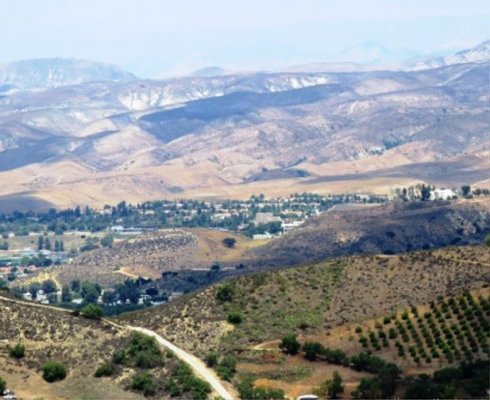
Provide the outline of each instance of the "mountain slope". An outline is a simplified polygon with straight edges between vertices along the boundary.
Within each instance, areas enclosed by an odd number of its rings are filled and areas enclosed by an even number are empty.
[[[463,50],[448,56],[422,61],[415,64],[415,69],[434,68],[456,64],[469,63],[485,63],[490,61],[490,40],[487,40],[472,48]]]
[[[294,264],[312,260],[320,260],[345,254],[356,254],[361,253],[374,254],[378,253],[393,254],[416,250],[436,248],[451,245],[476,244],[481,243],[490,231],[490,201],[453,204],[446,202],[395,202],[379,206],[350,210],[333,210],[321,216],[311,219],[302,229],[291,232],[255,250],[255,254],[260,258],[276,265]]]
[[[418,71],[370,71],[346,73],[315,72],[255,73],[208,77],[188,77],[163,81],[143,81],[139,80],[91,82],[32,92],[7,92],[0,99],[0,196],[22,193],[59,205],[70,206],[78,202],[94,204],[112,203],[124,199],[157,198],[178,192],[189,195],[206,191],[205,196],[256,192],[267,186],[261,180],[275,176],[275,187],[282,195],[284,190],[359,191],[365,188],[387,194],[395,181],[398,185],[424,182],[446,186],[456,186],[484,181],[489,168],[488,125],[488,65],[468,62]],[[110,198],[106,187],[116,184],[118,191]],[[138,195],[133,188],[135,181],[140,182]],[[90,196],[85,195],[87,185],[93,189]]]
[[[0,65],[0,85],[10,85],[15,87],[20,90],[33,89],[41,89],[80,84],[85,83],[99,81],[127,82],[136,79],[135,76],[114,65],[90,61],[71,58],[68,59],[60,58],[37,59],[21,61]]]

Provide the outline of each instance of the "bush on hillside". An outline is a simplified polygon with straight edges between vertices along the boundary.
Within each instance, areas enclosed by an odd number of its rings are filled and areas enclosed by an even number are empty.
[[[17,359],[20,359],[24,357],[25,353],[25,346],[19,342],[14,347],[9,350],[9,353],[10,357]]]
[[[43,379],[46,381],[51,383],[57,381],[63,380],[67,376],[67,371],[64,365],[56,361],[49,361],[44,364],[43,369]]]
[[[98,319],[102,318],[103,314],[103,309],[99,306],[92,304],[88,304],[82,308],[79,314],[86,318],[91,319]]]
[[[157,384],[153,376],[147,372],[139,372],[134,375],[131,381],[130,387],[134,390],[144,392],[142,393],[146,396],[154,395],[157,389]]]
[[[292,355],[293,355],[297,354],[300,348],[300,343],[298,342],[295,334],[292,334],[284,336],[279,346],[281,350],[286,353]]]
[[[229,284],[228,283],[221,285],[218,289],[216,295],[216,299],[221,302],[229,302],[232,300],[233,296],[233,287]]]
[[[114,363],[110,362],[106,362],[102,364],[96,369],[94,376],[96,377],[111,376],[116,370],[116,366]]]

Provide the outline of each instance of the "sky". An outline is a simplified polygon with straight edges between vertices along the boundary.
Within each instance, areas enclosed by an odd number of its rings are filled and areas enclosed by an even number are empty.
[[[0,26],[0,63],[24,59],[52,57],[73,57],[114,63],[142,77],[163,77],[181,75],[206,66],[218,66],[232,70],[271,70],[312,62],[352,61],[359,62],[391,62],[433,54],[445,54],[473,46],[490,38],[490,0],[130,0],[0,0],[0,7],[3,17]]]

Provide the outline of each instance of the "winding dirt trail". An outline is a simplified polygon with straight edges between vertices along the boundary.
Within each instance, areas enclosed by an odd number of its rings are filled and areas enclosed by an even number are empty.
[[[222,384],[216,374],[204,364],[201,360],[170,342],[155,332],[146,328],[127,326],[128,329],[146,334],[155,338],[159,344],[170,350],[180,359],[190,365],[196,374],[200,376],[209,383],[219,396],[225,400],[233,400],[234,398]]]
[[[106,323],[116,328],[121,329],[140,332],[147,335],[155,338],[160,345],[170,350],[181,360],[188,364],[196,374],[209,383],[218,396],[225,400],[232,400],[238,396],[232,395],[229,390],[225,388],[212,369],[208,368],[201,360],[165,339],[157,333],[147,328],[121,325],[104,318],[100,321]],[[0,299],[6,302],[28,306],[42,308],[58,312],[71,313],[71,310],[61,308],[52,306],[20,300],[0,295]]]

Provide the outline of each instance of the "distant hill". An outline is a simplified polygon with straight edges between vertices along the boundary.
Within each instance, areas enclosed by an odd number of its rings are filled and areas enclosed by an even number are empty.
[[[220,67],[214,66],[208,66],[210,67],[206,67],[193,71],[190,75],[190,76],[195,77],[211,77],[227,75],[231,75],[233,73]]]
[[[463,50],[447,56],[429,59],[421,61],[415,64],[414,68],[418,69],[435,68],[450,65],[466,63],[486,63],[490,62],[490,40],[487,40],[472,48]]]
[[[198,197],[248,197],[252,194],[286,195],[293,191],[312,191],[320,193],[372,192],[389,194],[393,187],[425,182],[439,186],[452,187],[467,184],[489,187],[488,108],[488,66],[482,60],[488,45],[483,45],[455,54],[456,63],[430,68],[383,71],[328,72],[324,65],[307,66],[295,72],[225,74],[213,67],[197,73],[205,76],[190,76],[161,81],[137,79],[116,67],[76,60],[39,60],[21,62],[0,75],[0,204],[12,201],[10,195],[22,195],[43,204],[70,207],[76,204],[102,205],[123,200],[134,202],[174,195]],[[21,89],[35,87],[45,90],[27,91]]]
[[[452,245],[477,244],[482,243],[486,235],[490,233],[490,199],[482,202],[465,202],[457,204],[446,202],[396,202],[383,205],[350,210],[333,210],[316,218],[312,218],[303,228],[289,233],[255,250],[255,255],[266,264],[268,262],[277,265],[293,264],[350,254],[396,254],[415,250],[432,249]]]
[[[395,256],[377,255],[367,255],[344,257],[296,266],[292,268],[263,272],[228,280],[198,292],[187,294],[167,305],[120,315],[118,319],[131,325],[147,326],[179,344],[203,357],[210,351],[244,353],[261,343],[278,339],[289,333],[316,335],[323,338],[335,327],[379,317],[402,308],[435,300],[439,296],[459,294],[464,289],[473,290],[487,287],[490,270],[490,248],[483,246],[464,246],[436,250],[413,252]],[[226,322],[228,315],[234,312],[242,314],[242,322],[231,327]],[[228,302],[217,299],[216,294],[224,285],[231,288]]]
[[[101,81],[124,82],[128,82],[137,79],[134,75],[121,69],[115,65],[72,58],[47,58],[45,59],[36,59],[20,61],[0,65],[0,85],[14,85],[18,90],[33,89],[43,89]]]

